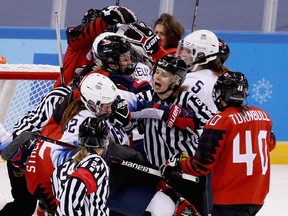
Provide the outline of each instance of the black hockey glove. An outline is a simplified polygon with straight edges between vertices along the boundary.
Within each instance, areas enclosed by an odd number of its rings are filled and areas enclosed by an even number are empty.
[[[100,16],[101,12],[101,10],[93,9],[89,9],[84,15],[82,20],[81,23],[87,23],[92,20],[95,19],[95,18]]]
[[[114,126],[119,127],[124,127],[124,129],[128,132],[133,129],[133,126],[131,122],[131,115],[128,106],[127,102],[119,96],[117,96],[117,97],[113,103],[112,106],[112,112],[109,118],[109,120]]]
[[[180,198],[176,203],[175,214],[173,215],[178,216],[186,215],[189,216],[201,216],[201,214],[197,210],[194,205],[190,203],[190,202],[183,198]]]
[[[112,6],[111,6],[104,8],[101,12],[101,16],[104,21],[109,25],[114,25],[119,23],[122,24],[128,24],[137,22],[137,17],[135,13],[131,10],[126,7]]]
[[[181,173],[182,172],[181,170],[180,163],[181,159],[181,155],[178,153],[174,155],[168,160],[163,164],[160,167],[160,172],[164,180],[168,183],[175,177],[173,176],[177,176],[177,173]]]
[[[127,30],[124,34],[125,35],[129,38],[129,42],[130,41],[133,43],[141,45],[144,50],[147,54],[152,55],[156,53],[160,48],[160,38],[156,35],[153,32],[150,28],[143,25],[144,24],[140,24],[134,23],[136,24],[130,24],[128,29]]]

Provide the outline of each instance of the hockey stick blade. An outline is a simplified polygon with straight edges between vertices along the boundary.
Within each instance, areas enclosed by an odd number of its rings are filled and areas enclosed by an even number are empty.
[[[26,132],[23,132],[19,135],[1,152],[1,156],[4,160],[8,160],[12,158],[13,156],[17,151],[20,147],[28,142],[32,139],[35,139],[36,137],[34,133],[28,131],[24,131]]]
[[[121,164],[121,165],[134,169],[144,172],[160,177],[162,177],[160,171],[146,166],[129,161],[124,160],[113,157],[112,158],[112,162]],[[188,174],[182,173],[175,173],[175,177],[176,176],[180,178],[198,183],[199,182],[199,178]]]

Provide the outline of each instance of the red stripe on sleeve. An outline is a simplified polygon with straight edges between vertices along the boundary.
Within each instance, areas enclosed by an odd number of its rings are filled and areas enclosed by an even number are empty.
[[[97,182],[92,173],[88,170],[84,168],[78,168],[76,171],[71,174],[71,177],[75,177],[83,181],[86,186],[87,190],[87,195],[88,195],[96,191],[97,189]]]

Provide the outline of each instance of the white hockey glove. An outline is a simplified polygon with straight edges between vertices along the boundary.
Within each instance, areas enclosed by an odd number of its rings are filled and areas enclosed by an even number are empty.
[[[132,43],[141,45],[144,50],[147,54],[152,55],[156,53],[160,48],[160,38],[154,34],[152,30],[144,25],[135,23],[136,24],[130,24],[128,29],[127,30],[124,34],[126,36],[127,36]]]

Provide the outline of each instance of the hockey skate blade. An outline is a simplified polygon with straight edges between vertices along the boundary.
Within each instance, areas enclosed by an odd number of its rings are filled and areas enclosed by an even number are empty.
[[[21,146],[25,144],[32,139],[35,139],[36,136],[32,132],[26,131],[24,132],[23,132],[14,139],[1,153],[1,155],[2,159],[7,160],[11,159],[13,156]]]

